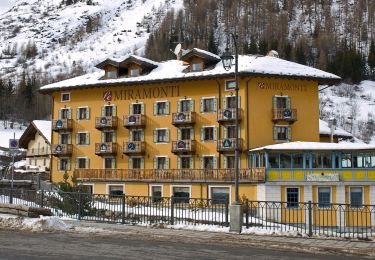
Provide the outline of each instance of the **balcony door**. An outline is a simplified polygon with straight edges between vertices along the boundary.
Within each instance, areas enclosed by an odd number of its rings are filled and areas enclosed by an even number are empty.
[[[181,100],[180,103],[180,112],[190,112],[191,110],[191,100]]]

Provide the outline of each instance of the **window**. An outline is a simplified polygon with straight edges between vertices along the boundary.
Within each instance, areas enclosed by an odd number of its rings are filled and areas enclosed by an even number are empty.
[[[180,160],[180,168],[183,169],[190,169],[190,159],[192,158],[188,157],[181,157]]]
[[[235,135],[236,127],[233,125],[229,126],[226,127],[227,132],[226,136],[227,134],[226,138],[235,138]]]
[[[66,102],[70,101],[70,93],[61,93],[61,102]]]
[[[236,84],[235,80],[226,80],[225,83],[225,89],[226,91],[235,90]]]
[[[107,132],[103,132],[103,142],[114,142],[114,132],[112,131],[105,131]]]
[[[286,188],[287,204],[287,208],[298,208],[299,204],[299,188]]]
[[[62,108],[60,111],[60,119],[70,119],[70,114],[71,116],[70,109],[66,108]]]
[[[271,153],[269,154],[268,155],[268,159],[269,167],[272,168],[278,168],[280,167],[279,162],[280,162],[279,159],[279,154]]]
[[[274,99],[274,108],[277,109],[285,109],[289,108],[289,98],[285,96],[275,96]]]
[[[77,133],[77,140],[76,140],[78,145],[85,145],[89,144],[89,138],[88,133]]]
[[[117,77],[117,71],[106,71],[106,78],[109,79],[116,79]]]
[[[167,113],[167,102],[157,102],[156,105],[156,115],[166,115]]]
[[[123,186],[121,185],[109,185],[108,188],[109,192],[109,196],[113,198],[118,198],[123,196],[124,192]]]
[[[289,127],[287,126],[274,126],[274,140],[286,141],[290,141],[291,137],[291,132]]]
[[[207,113],[211,112],[215,112],[215,98],[203,98],[202,100],[202,104],[203,106],[201,111]]]
[[[162,201],[162,186],[151,186],[151,192],[152,200],[155,204],[155,202],[159,202]]]
[[[138,158],[139,157],[135,158],[131,158],[132,162],[132,169],[141,169],[142,167],[142,158]]]
[[[93,185],[81,185],[82,190],[84,193],[93,194]]]
[[[157,157],[156,160],[156,168],[159,169],[166,169],[166,157]]]
[[[80,120],[89,119],[89,115],[88,108],[86,107],[81,107],[77,109],[77,119]]]
[[[191,100],[181,100],[180,103],[180,112],[190,112],[191,110]]]
[[[134,130],[130,133],[132,133],[132,136],[131,141],[136,142],[142,141],[143,130]]]
[[[87,163],[88,159],[86,158],[77,158],[76,167],[79,169],[83,169],[88,168]]]
[[[134,103],[136,104],[132,104],[132,114],[136,114],[138,115],[142,114],[142,104],[140,103]]]
[[[109,116],[107,117],[112,116],[113,116],[114,112],[113,114],[113,106],[104,106],[104,112],[103,116]]]
[[[156,130],[157,140],[156,139],[157,143],[163,143],[167,142],[167,140],[166,136],[167,130],[165,129],[158,129]]]
[[[291,168],[292,164],[291,163],[291,155],[287,153],[281,153],[280,156],[280,168]]]
[[[234,169],[235,167],[235,156],[226,156],[226,168],[230,169]]]
[[[332,160],[332,154],[330,153],[313,153],[312,156],[312,167],[315,168],[328,168],[328,169],[333,167]]]
[[[202,131],[203,135],[203,136],[202,140],[205,141],[213,141],[214,139],[214,127],[203,127]]]
[[[62,134],[60,134],[60,144],[69,144],[70,142],[70,134],[64,133]]]
[[[190,140],[191,138],[191,128],[181,128],[180,130],[181,138],[179,139],[184,140]]]
[[[130,76],[135,77],[133,76],[138,76],[139,74],[139,69],[135,68],[131,68],[133,69],[130,69]]]
[[[212,156],[204,156],[203,159],[203,169],[214,169],[214,157]]]
[[[225,203],[229,202],[230,187],[211,187],[211,194],[212,204],[225,204]]]
[[[173,187],[173,191],[172,193],[174,198],[174,202],[179,203],[189,203],[190,197],[190,188],[188,187]]]
[[[230,97],[226,97],[226,108],[230,109],[234,109],[235,107],[235,96],[228,96]]]
[[[331,201],[331,191],[330,187],[318,187],[318,206],[321,207],[330,207]]]
[[[59,170],[62,171],[68,171],[69,169],[69,159],[67,158],[61,158],[59,162]]]
[[[111,169],[115,168],[115,158],[104,158],[104,168],[107,169]]]
[[[192,71],[202,71],[203,69],[203,64],[201,63],[192,63]]]
[[[295,168],[303,168],[303,155],[302,153],[300,154],[293,154],[292,156],[293,160],[293,164],[292,167]]]
[[[362,187],[350,187],[350,206],[356,208],[362,207],[363,205],[363,191]]]

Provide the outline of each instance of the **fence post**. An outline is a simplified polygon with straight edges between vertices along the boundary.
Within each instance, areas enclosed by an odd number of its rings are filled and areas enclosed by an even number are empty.
[[[9,204],[13,204],[13,188],[10,189],[9,203]]]
[[[245,213],[246,221],[245,219],[246,228],[249,228],[249,202],[247,198],[245,201],[245,206],[244,211],[245,209]]]
[[[225,205],[225,226],[228,227],[229,225],[229,199],[227,199]]]
[[[174,225],[174,198],[172,195],[171,199],[171,203],[170,210],[171,210],[170,215],[170,224],[173,225]]]
[[[78,195],[79,196],[78,199],[78,220],[81,220],[81,216],[82,204],[81,192],[79,192]]]
[[[44,206],[44,190],[41,190],[41,205],[40,203],[42,209]]]
[[[125,194],[123,194],[122,199],[122,224],[125,224]]]
[[[312,224],[312,205],[311,201],[308,201],[308,236],[312,237],[311,236],[313,235]]]

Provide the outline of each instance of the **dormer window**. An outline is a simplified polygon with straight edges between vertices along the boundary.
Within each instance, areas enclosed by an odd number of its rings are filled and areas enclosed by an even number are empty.
[[[131,77],[135,77],[139,75],[139,69],[135,68],[131,68],[133,69],[130,69],[130,75]]]
[[[203,63],[192,63],[192,71],[202,71],[203,69]]]
[[[109,79],[116,79],[117,77],[117,71],[106,71],[106,78]]]

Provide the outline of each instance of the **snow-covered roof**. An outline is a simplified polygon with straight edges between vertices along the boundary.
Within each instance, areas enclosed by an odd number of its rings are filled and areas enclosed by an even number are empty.
[[[173,60],[158,63],[158,67],[154,69],[148,74],[135,77],[127,77],[115,79],[101,79],[104,75],[104,71],[97,72],[62,81],[41,87],[41,92],[50,92],[54,90],[59,90],[86,87],[96,87],[101,86],[106,87],[111,86],[128,85],[144,83],[153,83],[169,81],[184,80],[200,78],[227,77],[234,76],[234,65],[228,72],[224,69],[222,63],[218,62],[213,69],[196,72],[184,72],[187,66],[183,61]],[[242,55],[239,58],[239,65],[238,67],[240,75],[255,76],[269,76],[295,78],[303,78],[320,82],[337,82],[341,77],[314,68],[288,61],[274,57],[266,56]]]
[[[206,57],[212,60],[220,61],[221,60],[220,56],[217,55],[208,51],[197,48],[193,48],[185,53],[181,56],[181,60],[185,60],[184,56],[185,57],[187,57],[187,58],[194,54],[200,56]]]
[[[375,145],[371,145],[360,143],[352,143],[348,142],[336,143],[331,143],[311,142],[303,142],[297,141],[293,142],[264,146],[249,150],[252,152],[269,150],[280,151],[291,151],[296,150],[300,151],[305,150],[311,151],[312,150],[328,150],[332,151],[347,150],[371,150],[375,151]]]
[[[329,128],[328,123],[322,120],[319,120],[319,127],[320,135],[330,135],[331,133],[330,126]],[[334,136],[338,137],[351,138],[354,136],[350,133],[340,128],[336,127],[336,128],[334,131]]]
[[[35,120],[31,122],[39,131],[50,144],[51,142],[51,137],[52,127],[52,123],[51,121],[43,120]]]

